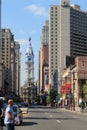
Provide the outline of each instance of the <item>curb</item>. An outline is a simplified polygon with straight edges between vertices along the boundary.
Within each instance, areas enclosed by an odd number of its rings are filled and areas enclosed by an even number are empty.
[[[82,112],[78,111],[73,111],[65,109],[61,109],[59,110],[67,111],[73,113],[85,115],[87,115],[87,113]]]

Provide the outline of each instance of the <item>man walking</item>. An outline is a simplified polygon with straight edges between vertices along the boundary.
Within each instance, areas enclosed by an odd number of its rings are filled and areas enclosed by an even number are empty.
[[[59,98],[57,94],[55,101],[56,105],[55,103],[55,106],[57,109],[59,107],[58,100],[59,102]]]
[[[14,116],[13,107],[12,109],[13,103],[14,103],[12,99],[9,99],[8,101],[8,105],[5,112],[5,120],[4,121],[6,126],[6,130],[14,130]]]

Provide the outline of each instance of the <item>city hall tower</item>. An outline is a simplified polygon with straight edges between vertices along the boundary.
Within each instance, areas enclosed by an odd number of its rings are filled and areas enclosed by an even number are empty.
[[[33,49],[31,43],[31,38],[29,38],[28,46],[26,51],[25,58],[26,58],[25,61],[25,84],[29,84],[30,87],[33,82],[34,84],[34,56]]]

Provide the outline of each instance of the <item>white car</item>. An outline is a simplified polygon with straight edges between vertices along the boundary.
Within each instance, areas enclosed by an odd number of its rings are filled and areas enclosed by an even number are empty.
[[[18,106],[17,105],[13,105],[13,109],[15,118],[15,125],[19,125],[23,123],[23,116],[22,112]]]
[[[29,111],[29,104],[27,103],[23,103],[22,105],[21,103],[20,109],[22,112],[23,113],[27,114]]]
[[[20,106],[20,111],[21,109],[22,113],[27,114],[28,113],[28,109],[30,108],[26,107],[22,106],[21,108]]]

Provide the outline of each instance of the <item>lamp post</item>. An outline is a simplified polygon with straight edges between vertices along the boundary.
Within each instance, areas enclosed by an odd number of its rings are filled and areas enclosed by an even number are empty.
[[[76,69],[71,69],[73,70],[70,70],[69,74],[70,72],[70,82],[71,86],[70,91],[70,101],[72,110],[75,110],[75,106],[77,108],[78,107],[78,103],[79,97],[78,98],[79,93],[78,88],[78,74],[77,76],[78,72],[77,74]]]
[[[74,101],[76,110],[78,109],[79,103],[79,83],[78,74],[77,70],[73,70],[72,73],[72,85],[71,89],[72,87],[73,100]]]

